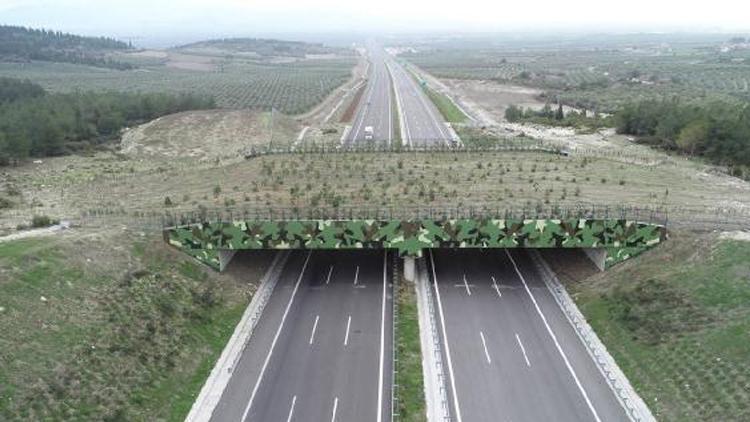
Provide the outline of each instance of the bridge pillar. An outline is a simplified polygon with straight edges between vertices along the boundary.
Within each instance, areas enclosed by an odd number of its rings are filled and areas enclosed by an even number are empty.
[[[600,271],[605,271],[606,266],[607,250],[603,248],[584,248],[583,250],[587,256],[594,264]]]
[[[220,272],[223,272],[230,262],[236,253],[238,251],[236,250],[221,249],[217,252],[219,252]]]
[[[403,271],[404,277],[407,281],[414,282],[415,280],[415,258],[411,256],[407,256],[403,258],[404,260],[404,269]]]

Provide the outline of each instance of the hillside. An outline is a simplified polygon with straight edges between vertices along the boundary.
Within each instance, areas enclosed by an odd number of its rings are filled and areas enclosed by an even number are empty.
[[[232,54],[261,58],[281,57],[294,58],[305,58],[310,55],[353,54],[347,50],[328,47],[318,43],[309,43],[297,41],[289,41],[270,39],[246,38],[229,38],[203,41],[180,46],[176,50],[196,53],[221,55]]]
[[[82,64],[123,70],[134,68],[131,64],[115,61],[108,57],[109,52],[127,50],[131,48],[129,44],[114,39],[103,37],[86,37],[42,29],[35,29],[13,26],[0,26],[0,61],[9,62],[43,61]]]

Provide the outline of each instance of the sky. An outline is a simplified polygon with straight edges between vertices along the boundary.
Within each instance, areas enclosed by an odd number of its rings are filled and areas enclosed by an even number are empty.
[[[0,0],[0,23],[49,28],[88,35],[107,35],[131,40],[137,44],[169,43],[169,39],[190,41],[210,37],[255,36],[301,33],[340,33],[354,31],[364,33],[470,32],[607,31],[669,32],[678,31],[723,32],[750,32],[750,0],[628,0],[622,1],[592,0],[518,0],[512,1],[450,0],[310,0],[306,1],[276,0]]]

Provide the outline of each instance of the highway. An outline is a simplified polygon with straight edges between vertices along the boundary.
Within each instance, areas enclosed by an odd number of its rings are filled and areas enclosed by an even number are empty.
[[[454,421],[628,421],[627,415],[575,332],[537,272],[526,252],[522,250],[489,249],[484,251],[470,250],[435,250],[428,258],[434,292],[437,299],[438,316],[448,377],[449,401]]]
[[[391,420],[392,326],[392,286],[388,270],[389,263],[383,251],[294,251],[284,268],[260,320],[212,416],[212,421],[369,421],[378,422]]]
[[[393,115],[394,111],[391,78],[385,63],[386,55],[385,51],[373,42],[368,42],[369,64],[370,62],[368,82],[364,93],[361,99],[351,128],[345,139],[345,144],[350,145],[356,143],[374,142],[390,144],[394,138]],[[373,128],[373,139],[367,141],[365,131],[368,126]]]
[[[373,127],[373,141],[391,143],[394,138],[394,132],[399,131],[402,142],[407,145],[448,144],[453,138],[439,111],[412,76],[394,59],[387,54],[381,46],[372,41],[367,44],[370,63],[369,77],[367,86],[358,106],[352,126],[344,139],[344,145],[360,144],[369,141],[365,140],[365,127]],[[394,117],[394,109],[399,115]]]
[[[435,145],[448,144],[453,138],[441,114],[413,77],[394,59],[389,59],[388,64],[394,83],[396,94],[396,99],[399,103],[400,117],[402,125],[402,139],[404,143],[411,146],[418,145]]]

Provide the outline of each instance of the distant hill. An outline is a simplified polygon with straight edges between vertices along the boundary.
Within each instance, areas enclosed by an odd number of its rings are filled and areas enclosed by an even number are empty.
[[[133,68],[134,65],[113,60],[109,57],[109,53],[133,48],[127,43],[106,37],[87,37],[41,29],[33,29],[15,26],[0,26],[0,61],[13,62],[34,60],[39,61],[60,62],[81,64],[125,70]]]
[[[309,55],[341,54],[346,55],[351,54],[350,50],[329,47],[318,43],[310,43],[295,41],[286,41],[270,39],[248,38],[231,38],[202,41],[177,47],[176,50],[220,54],[254,55],[261,58],[280,57],[303,58]]]

